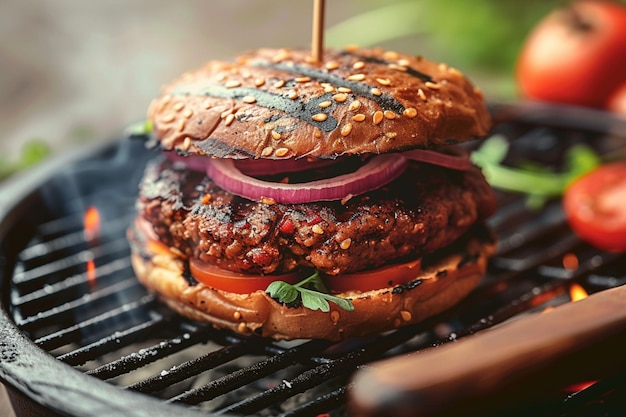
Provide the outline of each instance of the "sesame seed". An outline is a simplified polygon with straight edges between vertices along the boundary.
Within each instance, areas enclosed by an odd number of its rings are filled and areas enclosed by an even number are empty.
[[[350,93],[353,91],[349,88],[345,87],[339,87],[337,90],[342,93]]]
[[[172,98],[170,95],[165,95],[161,100],[161,101],[159,105],[159,111],[163,111]]]
[[[381,96],[382,94],[381,90],[377,88],[373,88],[370,90],[372,95],[377,96]]]
[[[397,137],[397,133],[395,132],[387,132],[386,134],[385,132],[385,136],[389,139],[392,139],[396,137]]]
[[[191,145],[191,140],[189,137],[185,137],[185,138],[183,141],[181,148],[184,151],[188,151]]]
[[[412,316],[411,312],[410,312],[406,310],[402,310],[400,313],[402,320],[407,321],[407,322],[411,320]]]
[[[324,92],[328,93],[335,92],[335,87],[331,85],[326,85],[328,86],[324,86]]]
[[[353,127],[351,123],[346,123],[341,129],[341,134],[342,136],[346,136],[349,135],[352,130],[352,126]]]
[[[439,84],[428,81],[425,84],[428,88],[436,90],[440,89],[442,87]]]
[[[383,58],[387,60],[396,60],[398,57],[398,53],[394,51],[387,51],[383,54]]]
[[[299,83],[305,83],[311,81],[311,78],[307,76],[303,76],[305,77],[299,77],[295,78],[295,81]]]
[[[287,148],[281,147],[283,148],[279,148],[275,151],[275,155],[278,157],[282,157],[286,155],[289,151],[289,149]]]
[[[337,62],[333,61],[330,61],[326,63],[325,66],[327,70],[333,70],[339,68],[339,64]]]
[[[351,238],[346,238],[339,245],[341,249],[346,250],[351,246]]]
[[[259,87],[265,84],[265,78],[261,77],[259,78],[257,78],[254,83],[256,87]]]
[[[201,200],[201,203],[206,205],[207,204],[209,203],[212,197],[211,194],[204,194]]]
[[[406,72],[408,67],[399,65],[398,64],[391,63],[387,66],[391,69]]]
[[[453,67],[448,67],[448,72],[452,75],[457,77],[461,77],[463,75],[461,71]]]
[[[208,109],[211,108],[211,99],[210,98],[206,99],[203,103],[203,105],[202,105],[204,109]]]
[[[348,76],[348,80],[355,81],[361,81],[365,79],[365,75],[361,73],[359,74],[355,74]]]
[[[261,203],[269,205],[271,205],[275,204],[275,200],[273,198],[267,197],[261,197]]]
[[[388,79],[384,78],[377,78],[376,81],[380,84],[386,86],[390,85],[391,83],[392,82]]]
[[[235,311],[233,314],[233,318],[236,320],[239,320],[241,317],[241,313],[239,311]]]
[[[188,108],[184,110],[183,115],[186,118],[190,118],[193,114],[193,110],[192,110]]]
[[[373,116],[373,121],[376,125],[382,122],[384,116],[382,111],[376,111]]]
[[[447,64],[443,63],[441,63],[438,65],[438,69],[443,72],[447,71],[448,69],[448,68]]]
[[[362,69],[365,65],[366,64],[362,61],[358,61],[354,63],[352,67],[354,68],[352,69]]]
[[[349,109],[349,110],[353,111],[358,110],[361,106],[361,102],[357,100],[355,100],[350,104]]]
[[[243,333],[245,332],[247,327],[245,322],[240,322],[237,327],[237,331],[241,333]]]
[[[406,108],[403,112],[403,116],[404,115],[410,118],[413,118],[417,116],[417,111],[415,108],[409,107],[410,108]]]
[[[225,124],[226,126],[230,126],[235,119],[235,115],[231,113],[227,116],[226,116],[225,120]]]
[[[422,89],[420,88],[417,93],[420,98],[424,101],[427,101],[427,97]]]
[[[348,95],[345,93],[339,93],[334,95],[333,94],[333,99],[338,102],[340,103],[344,102],[348,99]]]
[[[268,147],[263,148],[262,152],[261,150],[261,155],[265,157],[266,157],[272,154],[273,152],[273,148],[268,146]]]
[[[359,45],[352,44],[350,45],[346,45],[344,48],[346,52],[352,53],[357,51],[359,47],[357,46]]]
[[[242,99],[245,103],[252,104],[256,102],[256,97],[249,95],[248,96],[244,96]]]
[[[394,119],[396,118],[396,114],[392,111],[388,110],[385,110],[383,114],[385,118],[390,119]]]
[[[281,138],[281,134],[278,132],[274,130],[271,131],[271,136],[276,140],[280,140]]]
[[[328,115],[324,113],[318,113],[314,115],[312,117],[313,121],[322,122],[328,119]]]
[[[324,234],[324,230],[323,229],[319,224],[314,224],[311,229],[313,233],[321,235],[322,234]]]
[[[223,119],[227,117],[228,117],[228,115],[232,114],[233,110],[234,109],[230,109],[223,111],[220,116]]]
[[[306,55],[304,59],[306,63],[307,63],[311,64],[316,62],[316,61],[312,56]]]
[[[286,83],[285,80],[279,80],[273,84],[273,87],[278,88],[282,88],[285,84]]]
[[[357,122],[361,122],[365,120],[366,116],[364,114],[360,113],[352,117],[352,120]]]
[[[285,49],[283,49],[279,51],[277,55],[274,56],[273,61],[276,62],[280,62],[286,59],[290,58],[291,55],[289,51]]]
[[[298,97],[298,93],[294,90],[290,90],[287,95],[289,99],[297,99]]]
[[[409,60],[407,59],[399,59],[401,60],[397,61],[397,64],[404,67],[408,67],[410,64]]]
[[[167,123],[172,122],[175,118],[174,114],[170,114],[172,113],[165,115],[162,119],[163,122]]]
[[[217,81],[219,82],[223,81],[226,77],[226,74],[224,73],[220,73],[216,78]]]
[[[314,132],[314,136],[317,138],[321,138],[322,137],[322,133],[320,129],[319,128],[315,128]]]
[[[226,88],[233,88],[241,86],[241,82],[236,80],[233,80],[226,82],[225,85]]]
[[[175,111],[179,111],[183,109],[185,106],[186,105],[182,102],[175,103],[173,107]]]
[[[181,119],[179,122],[178,127],[178,131],[181,132],[184,130],[186,122],[186,119]]]
[[[332,101],[327,100],[329,101],[324,101],[319,103],[318,106],[321,108],[326,108],[332,105]]]

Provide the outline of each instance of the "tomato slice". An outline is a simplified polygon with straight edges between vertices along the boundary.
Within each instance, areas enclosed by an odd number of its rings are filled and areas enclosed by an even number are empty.
[[[230,271],[192,258],[189,263],[191,274],[195,279],[204,284],[213,288],[235,293],[244,294],[254,292],[259,290],[264,291],[273,281],[283,281],[293,285],[304,278],[301,272],[296,272],[278,275],[263,275],[247,274]]]
[[[386,266],[378,269],[350,274],[335,276],[324,275],[324,281],[331,292],[337,293],[349,291],[368,291],[395,286],[409,282],[417,278],[421,270],[421,258],[404,263]]]
[[[566,190],[563,199],[563,207],[569,224],[575,233],[591,244],[600,249],[613,252],[621,252],[626,251],[626,163],[620,162],[601,166],[573,182]]]

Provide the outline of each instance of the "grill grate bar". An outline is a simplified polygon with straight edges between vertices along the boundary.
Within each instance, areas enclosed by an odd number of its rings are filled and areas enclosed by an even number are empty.
[[[100,339],[97,341],[81,347],[65,354],[58,356],[57,359],[72,366],[82,365],[88,361],[95,359],[99,356],[129,345],[139,340],[144,337],[154,333],[165,323],[163,317],[157,317],[124,330],[114,332],[108,336]]]
[[[104,380],[110,379],[135,370],[139,368],[196,344],[204,343],[210,339],[211,334],[203,327],[194,327],[181,335],[161,342],[155,345],[141,349],[112,362],[100,366],[87,372],[87,374],[98,378]]]
[[[119,257],[128,252],[128,241],[123,237],[114,240],[92,248],[83,250],[79,252],[47,263],[41,266],[19,272],[14,275],[14,283],[18,285],[27,283],[31,284],[35,281],[39,284],[39,281],[49,281],[50,278],[64,271],[70,270],[77,267],[84,267],[85,263],[91,260],[107,256],[115,258]]]
[[[20,253],[19,260],[23,262],[35,261],[46,256],[55,256],[57,253],[69,250],[81,245],[86,245],[89,243],[85,235],[85,231],[81,228],[80,230],[68,233],[47,241],[37,243],[27,247]],[[106,222],[106,236],[115,236],[119,235],[121,230],[125,229],[129,225],[130,217],[121,217]]]
[[[156,298],[150,294],[144,296],[137,300],[129,302],[107,311],[90,319],[86,320],[65,328],[61,330],[39,338],[35,339],[35,343],[43,349],[50,350],[61,346],[71,341],[82,334],[88,329],[97,325],[103,325],[109,322],[118,321],[122,321],[121,317],[134,315],[135,311],[154,303]]]
[[[13,297],[12,301],[14,306],[25,308],[34,303],[39,303],[48,298],[54,298],[55,303],[60,304],[68,300],[63,299],[65,293],[71,294],[73,289],[79,289],[87,284],[94,286],[101,283],[106,278],[115,278],[121,275],[119,273],[126,269],[130,269],[131,264],[129,258],[122,257],[101,266],[97,266],[94,272],[93,282],[91,282],[87,272],[84,272],[67,278],[59,282],[47,285],[42,288],[20,296],[20,295]]]
[[[492,266],[496,268],[520,272],[527,271],[540,265],[548,263],[552,260],[560,257],[565,253],[571,252],[576,246],[580,245],[581,241],[576,235],[566,235],[558,239],[554,239],[550,246],[541,251],[536,251],[521,258],[512,258],[501,256],[492,258]]]
[[[312,340],[301,345],[291,348],[280,354],[275,355],[250,366],[236,370],[236,371],[215,380],[210,383],[198,388],[184,392],[170,399],[169,402],[176,402],[188,404],[198,404],[202,402],[211,400],[228,392],[271,374],[279,370],[284,369],[306,359],[309,355],[323,350],[329,346],[330,342],[319,340]]]
[[[32,330],[37,326],[46,326],[52,324],[62,322],[83,316],[87,312],[92,312],[97,311],[94,307],[96,302],[104,303],[110,299],[114,299],[127,292],[130,294],[130,289],[135,288],[145,293],[142,286],[138,283],[136,279],[130,278],[116,284],[84,295],[80,298],[40,312],[34,315],[28,316],[19,321],[18,325],[25,329]],[[90,309],[82,308],[91,304],[95,304]],[[82,311],[75,313],[82,309]]]
[[[244,354],[248,354],[259,353],[268,341],[249,338],[226,346],[220,349],[185,362],[172,368],[168,371],[162,372],[147,379],[136,383],[127,387],[128,389],[144,393],[155,392],[211,369],[230,361]]]
[[[345,403],[345,399],[350,388],[351,384],[340,387],[326,394],[321,395],[310,401],[300,405],[298,407],[281,414],[277,417],[298,417],[321,416],[330,410],[336,409]]]

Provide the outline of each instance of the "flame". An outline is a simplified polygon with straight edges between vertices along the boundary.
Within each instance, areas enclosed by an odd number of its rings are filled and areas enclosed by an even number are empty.
[[[573,302],[581,300],[587,297],[589,295],[588,294],[584,288],[580,285],[575,283],[571,286],[569,291],[571,300]]]
[[[91,259],[87,261],[86,266],[86,272],[87,278],[90,288],[94,287],[96,283],[96,269],[95,262]]]
[[[579,265],[579,261],[576,255],[572,253],[567,253],[563,255],[562,263],[564,268],[570,270],[574,270],[578,269]]]
[[[573,384],[568,386],[563,389],[564,392],[571,394],[576,393],[585,389],[595,384],[598,381],[588,381],[586,382],[582,382]]]
[[[85,239],[89,242],[99,237],[100,233],[100,215],[97,209],[93,206],[90,206],[85,212],[83,220],[84,233]]]

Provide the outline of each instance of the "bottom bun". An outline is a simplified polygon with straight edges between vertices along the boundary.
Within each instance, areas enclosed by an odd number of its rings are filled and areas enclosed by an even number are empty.
[[[170,308],[191,319],[212,323],[216,328],[225,328],[243,334],[253,334],[276,339],[324,339],[336,341],[389,330],[422,321],[451,307],[465,297],[474,289],[485,273],[488,259],[495,250],[495,244],[483,230],[474,237],[466,237],[463,244],[432,262],[425,263],[417,278],[407,284],[364,292],[347,292],[335,295],[353,300],[354,311],[344,311],[332,303],[330,312],[315,311],[302,307],[290,307],[276,301],[262,291],[246,294],[238,294],[212,288],[186,279],[186,261],[174,254],[156,254],[147,256],[134,245],[131,257],[133,266],[138,279],[151,291],[159,295]]]

